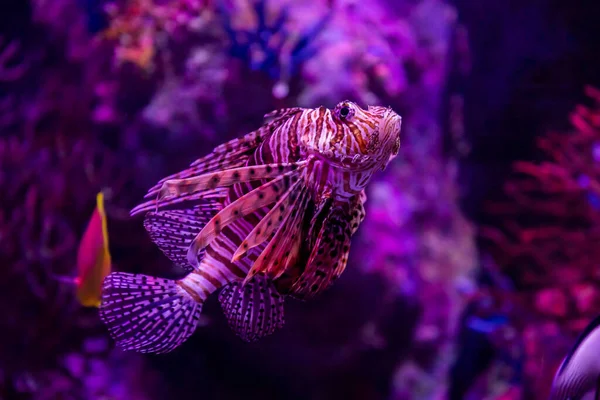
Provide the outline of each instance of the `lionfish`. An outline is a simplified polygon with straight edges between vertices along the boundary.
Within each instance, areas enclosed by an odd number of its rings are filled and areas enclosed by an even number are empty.
[[[365,110],[351,101],[342,101],[333,110],[322,107],[314,109],[291,108],[274,111],[266,115],[264,124],[255,131],[217,147],[208,155],[192,163],[190,168],[165,178],[148,191],[145,202],[132,210],[131,216],[146,212],[144,224],[153,241],[172,262],[189,270],[184,279],[174,280],[143,275],[118,272],[110,274],[104,281],[100,315],[119,347],[144,353],[165,353],[171,351],[190,337],[198,324],[203,303],[211,293],[221,288],[219,301],[233,331],[244,340],[250,342],[271,334],[284,324],[284,299],[287,295],[304,301],[320,293],[332,284],[346,268],[351,238],[364,218],[365,189],[374,172],[384,168],[399,153],[401,117],[390,108],[370,106]]]

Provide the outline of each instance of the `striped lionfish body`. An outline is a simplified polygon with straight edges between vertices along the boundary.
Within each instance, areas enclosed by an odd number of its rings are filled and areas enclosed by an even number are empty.
[[[147,201],[132,210],[132,215],[146,212],[144,224],[152,239],[170,260],[191,271],[186,277],[176,281],[137,274],[113,273],[105,280],[101,316],[119,345],[125,349],[143,352],[169,352],[186,340],[196,328],[203,303],[211,293],[222,288],[219,299],[230,326],[243,340],[252,341],[272,333],[283,325],[284,295],[306,300],[325,290],[345,269],[350,248],[350,239],[364,217],[365,188],[374,172],[384,167],[399,152],[401,117],[389,108],[371,107],[365,110],[350,101],[344,101],[331,110],[322,107],[315,109],[290,108],[273,112],[265,116],[265,124],[250,134],[219,146],[185,170],[163,179],[147,192]]]

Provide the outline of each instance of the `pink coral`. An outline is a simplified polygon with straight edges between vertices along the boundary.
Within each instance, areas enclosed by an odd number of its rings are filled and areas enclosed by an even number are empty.
[[[515,164],[515,176],[505,184],[507,200],[490,204],[488,212],[501,220],[498,227],[484,227],[481,231],[490,249],[506,273],[511,275],[520,289],[518,293],[528,311],[537,317],[526,325],[525,332],[528,339],[526,372],[531,390],[544,390],[536,382],[536,365],[544,358],[554,359],[557,354],[565,355],[564,341],[572,340],[595,315],[600,304],[597,263],[599,233],[597,225],[600,215],[600,186],[596,144],[600,139],[600,91],[588,86],[585,91],[593,101],[592,107],[578,106],[571,116],[573,131],[565,133],[553,133],[539,139],[539,146],[545,156],[541,162],[519,162]],[[544,342],[543,335],[551,335],[553,339]],[[540,348],[536,347],[539,343],[548,343]],[[539,322],[541,326],[536,328],[532,325]]]

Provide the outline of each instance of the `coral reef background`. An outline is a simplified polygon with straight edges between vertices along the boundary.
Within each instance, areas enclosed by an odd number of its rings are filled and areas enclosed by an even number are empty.
[[[600,140],[600,113],[597,108],[600,59],[596,53],[599,37],[592,35],[600,8],[582,1],[567,6],[555,1],[387,0],[360,2],[349,0],[154,0],[14,0],[5,2],[0,13],[0,293],[0,397],[8,399],[150,399],[202,397],[208,399],[380,399],[543,398],[557,362],[584,323],[598,313],[600,298],[593,241],[597,234],[598,184],[596,140]],[[115,348],[95,310],[78,306],[73,288],[52,277],[74,275],[77,247],[99,191],[105,191],[114,270],[174,277],[183,275],[151,243],[139,219],[129,217],[129,210],[158,179],[183,168],[218,144],[258,127],[265,113],[280,107],[332,105],[347,98],[366,104],[390,105],[404,117],[400,157],[374,180],[368,191],[367,218],[355,237],[348,271],[331,289],[313,302],[289,304],[284,329],[257,343],[245,344],[231,333],[214,297],[208,301],[202,326],[182,348],[163,356],[128,354]],[[572,250],[546,250],[566,235],[573,240]],[[533,146],[539,136],[542,152]]]

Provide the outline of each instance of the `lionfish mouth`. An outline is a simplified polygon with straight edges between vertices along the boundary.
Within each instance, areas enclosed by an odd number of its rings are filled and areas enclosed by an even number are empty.
[[[356,171],[357,170],[364,170],[372,168],[375,163],[375,161],[373,157],[369,155],[357,154],[353,156],[348,156],[344,155],[340,156],[336,156],[332,150],[327,152],[311,152],[311,155],[337,168]]]

